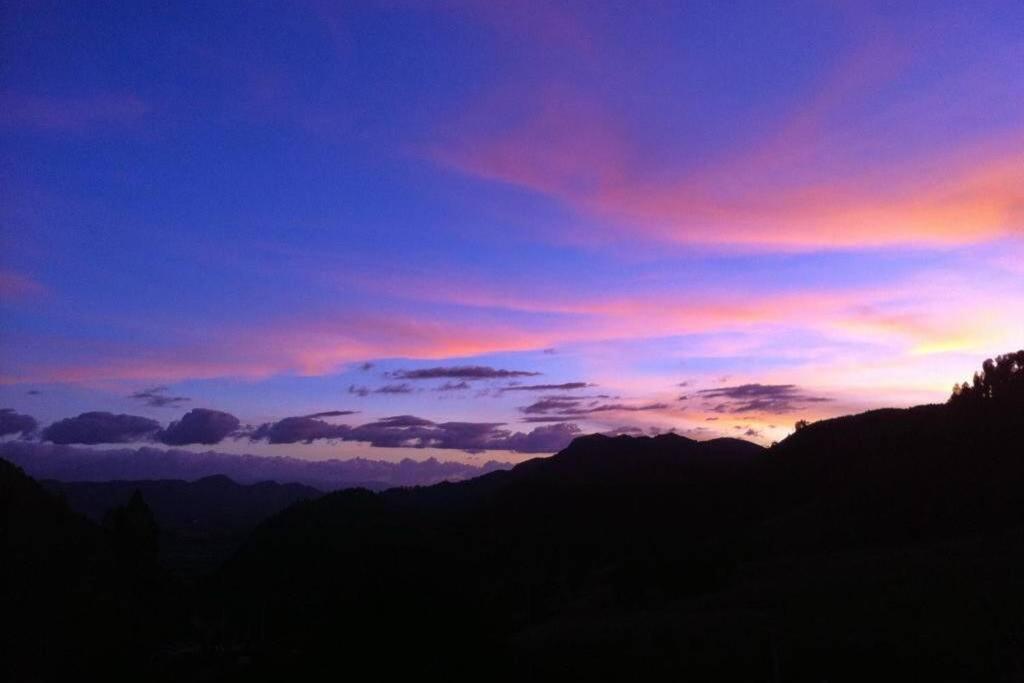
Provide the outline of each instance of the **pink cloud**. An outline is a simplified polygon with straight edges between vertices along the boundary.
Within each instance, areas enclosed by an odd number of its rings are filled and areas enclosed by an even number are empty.
[[[911,97],[887,96],[870,116],[851,117],[844,113],[874,103],[879,93],[897,83],[923,56],[907,49],[905,36],[891,35],[875,17],[852,16],[871,38],[838,58],[808,91],[794,94],[788,114],[768,125],[757,141],[738,152],[725,143],[719,156],[696,165],[686,152],[652,154],[642,118],[627,119],[622,107],[598,93],[565,86],[554,76],[501,87],[490,95],[471,103],[441,130],[430,154],[436,162],[470,176],[523,188],[554,199],[579,213],[586,229],[573,228],[572,240],[589,242],[646,240],[656,242],[784,250],[925,245],[950,246],[981,242],[1024,232],[1024,130],[1020,126],[991,133],[986,141],[964,137],[938,145],[903,145],[899,130],[884,125],[884,111],[946,95],[952,86],[967,92],[980,80],[976,69],[954,74]],[[901,149],[900,164],[870,159],[865,149]],[[900,122],[929,117],[929,111],[915,111]]]

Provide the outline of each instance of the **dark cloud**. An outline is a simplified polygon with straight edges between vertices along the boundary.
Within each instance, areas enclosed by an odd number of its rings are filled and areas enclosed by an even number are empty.
[[[682,401],[686,401],[689,399],[689,395],[681,395],[675,400],[682,402]]]
[[[383,425],[398,427],[414,427],[429,426],[434,424],[432,421],[414,416],[410,415],[401,415],[384,418],[372,424]]]
[[[688,381],[681,381],[683,382],[679,382],[676,386],[682,388],[688,387],[691,383]]]
[[[26,390],[26,394],[35,396],[36,395],[40,395],[42,392],[36,389],[32,389],[27,391]]]
[[[130,398],[142,401],[145,405],[153,407],[175,407],[182,403],[190,401],[190,398],[182,396],[174,396],[168,395],[169,388],[165,386],[158,386],[136,392],[130,395]]]
[[[352,427],[330,424],[322,420],[306,417],[292,417],[262,425],[247,435],[253,441],[263,440],[273,443],[310,442],[321,439],[365,442],[375,447],[452,449],[473,452],[489,450],[507,450],[525,453],[546,453],[561,450],[580,430],[575,424],[544,425],[525,433],[507,430],[502,423],[468,422],[448,422],[438,423],[412,415],[398,415]]]
[[[397,370],[388,375],[393,378],[403,380],[456,379],[468,380],[495,379],[505,379],[519,377],[537,376],[542,373],[525,371],[500,369],[484,366],[448,366],[409,370]]]
[[[584,382],[566,382],[568,383],[556,384],[515,385],[500,388],[500,392],[519,391],[537,391],[560,390],[567,391],[587,388],[594,385]]]
[[[332,411],[319,412],[301,417],[313,418],[334,417],[346,416],[355,414],[359,411],[345,410],[334,410]]]
[[[374,368],[375,364],[371,362],[365,362],[360,365],[360,370],[365,372],[370,370]]]
[[[43,440],[59,444],[88,444],[123,443],[142,440],[151,436],[160,429],[160,424],[156,421],[148,418],[123,414],[114,414],[107,412],[86,412],[75,417],[63,419],[48,426],[42,433]]]
[[[519,409],[526,414],[543,414],[555,412],[562,413],[578,413],[580,409],[580,400],[571,398],[544,398]]]
[[[745,436],[754,437],[760,437],[761,433],[757,431],[752,428],[748,428],[744,434]]]
[[[714,405],[711,410],[722,413],[765,412],[782,413],[797,410],[804,404],[830,401],[830,398],[810,395],[803,392],[794,384],[775,385],[764,385],[755,383],[702,390],[695,393],[706,399],[727,399]]]
[[[471,385],[463,380],[458,382],[453,382],[449,381],[440,386],[435,388],[434,391],[442,392],[459,391],[471,389]]]
[[[185,414],[180,420],[172,422],[168,427],[157,435],[157,440],[168,445],[206,444],[216,444],[237,431],[240,425],[238,418],[226,412],[201,408],[196,408]]]
[[[636,412],[662,410],[668,409],[669,405],[662,403],[653,403],[638,406],[634,406],[622,404],[602,404],[595,406],[588,407],[584,412],[588,413],[605,412],[611,411],[618,412]]]
[[[529,405],[520,407],[520,411],[529,416],[524,421],[529,422],[552,421],[554,420],[540,420],[537,416],[556,417],[564,420],[577,419],[583,419],[592,414],[608,412],[636,412],[668,409],[668,405],[663,403],[655,403],[640,405],[631,405],[619,403],[604,403],[585,397],[556,396],[543,398]]]
[[[524,453],[543,453],[556,452],[566,447],[581,431],[577,424],[567,423],[557,423],[538,427],[527,433],[516,432],[504,438],[506,445],[503,449]]]
[[[300,442],[311,443],[315,440],[324,439],[339,439],[352,429],[346,425],[334,425],[312,416],[299,416],[297,417],[288,417],[273,423],[264,423],[248,434],[249,439],[253,441],[265,440],[272,444],[288,444]]]
[[[31,434],[37,429],[38,423],[31,415],[17,413],[14,409],[0,409],[0,437],[15,434],[21,434],[23,437]]]
[[[372,389],[366,386],[350,385],[348,389],[348,393],[363,397],[365,397],[371,394],[404,394],[413,393],[414,389],[407,383],[391,384]]]
[[[413,393],[413,388],[408,384],[402,383],[400,384],[392,384],[379,387],[372,393],[383,394],[404,394]]]

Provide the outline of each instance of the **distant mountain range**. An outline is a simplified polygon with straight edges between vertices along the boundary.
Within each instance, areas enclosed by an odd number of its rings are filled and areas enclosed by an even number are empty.
[[[487,461],[478,465],[439,461],[433,458],[419,461],[408,458],[395,462],[357,458],[345,460],[332,459],[316,461],[284,456],[242,455],[211,451],[198,453],[180,449],[166,449],[149,447],[96,449],[27,441],[0,442],[0,457],[18,465],[34,478],[67,481],[155,480],[164,479],[192,481],[213,475],[223,475],[241,484],[254,484],[267,481],[302,484],[326,491],[358,486],[379,490],[396,486],[429,485],[443,481],[459,481],[497,470],[511,467],[510,463]]]

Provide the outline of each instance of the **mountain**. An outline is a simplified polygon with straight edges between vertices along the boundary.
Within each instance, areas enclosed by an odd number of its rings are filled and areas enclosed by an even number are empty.
[[[395,462],[357,458],[345,460],[332,459],[316,461],[292,457],[244,455],[212,451],[196,452],[181,449],[144,447],[89,448],[22,440],[0,442],[0,457],[19,466],[34,478],[76,482],[80,481],[147,480],[165,479],[193,481],[207,476],[223,475],[241,484],[255,484],[268,481],[301,483],[325,492],[357,486],[380,490],[396,486],[428,485],[444,481],[458,481],[512,466],[508,463],[489,461],[477,465],[458,462],[443,462],[432,458],[417,461],[408,458]]]
[[[806,425],[770,449],[730,439],[699,442],[675,435],[652,437],[581,436],[560,453],[465,481],[382,491],[350,489],[296,502],[260,523],[216,573],[184,581],[164,574],[153,561],[153,518],[139,494],[97,526],[8,465],[0,479],[5,555],[19,558],[5,578],[4,605],[16,607],[7,623],[28,626],[14,636],[16,662],[44,661],[43,671],[93,673],[118,648],[130,654],[131,672],[146,679],[263,680],[349,676],[443,675],[448,679],[620,678],[715,681],[1020,680],[1024,672],[1024,361],[1010,374],[992,365],[1000,384],[989,384],[988,371],[946,404],[874,411]],[[43,628],[50,613],[62,623],[52,634]]]
[[[66,680],[73,677],[127,679],[147,671],[160,646],[172,634],[181,633],[187,618],[180,585],[165,580],[155,562],[152,518],[141,497],[113,510],[100,526],[71,510],[64,500],[54,495],[10,463],[0,460],[0,609],[0,633],[4,654],[0,659],[0,680]]]
[[[313,672],[330,666],[333,642],[341,641],[370,661],[466,676],[501,661],[500,676],[669,676],[699,680],[859,680],[882,673],[935,680],[992,680],[1018,671],[1024,608],[1024,413],[1010,409],[970,410],[951,404],[877,411],[811,424],[769,450],[734,439],[699,443],[682,437],[582,436],[557,455],[460,483],[381,492],[342,491],[291,508],[262,524],[217,577],[218,592],[229,604],[226,632],[256,634],[245,645],[257,660]],[[257,611],[249,598],[261,595]]]
[[[96,522],[101,522],[110,510],[126,505],[137,491],[151,510],[160,529],[160,548],[162,564],[169,568],[190,573],[213,569],[230,555],[259,522],[298,501],[318,497],[322,492],[300,484],[278,484],[273,481],[241,486],[222,474],[193,481],[159,480],[93,482],[63,482],[48,480],[41,482],[46,488],[62,497],[73,510]]]

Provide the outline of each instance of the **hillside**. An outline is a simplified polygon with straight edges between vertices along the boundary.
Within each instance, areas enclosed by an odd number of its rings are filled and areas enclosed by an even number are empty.
[[[0,460],[0,630],[5,653],[0,660],[0,680],[64,680],[80,676],[125,679],[148,670],[162,644],[173,634],[181,634],[188,608],[181,585],[168,581],[157,567],[149,511],[139,499],[114,509],[101,527],[70,509],[66,503],[6,461]]]
[[[233,601],[234,629],[252,633],[253,619],[260,619],[262,634],[249,643],[254,652],[290,647],[314,670],[332,640],[340,637],[370,658],[385,657],[396,640],[420,667],[450,668],[449,643],[460,642],[467,671],[494,658],[520,674],[568,672],[581,675],[609,672],[689,676],[702,680],[771,680],[784,665],[782,680],[854,680],[883,668],[950,680],[986,677],[1013,667],[1019,609],[1023,607],[1024,467],[1020,439],[1021,415],[1003,410],[967,411],[951,404],[864,413],[809,425],[770,450],[734,440],[701,443],[673,435],[651,438],[582,436],[561,453],[467,482],[417,489],[340,492],[289,509],[261,526],[218,578]],[[258,616],[245,596],[262,595]],[[990,649],[985,658],[971,655],[978,646]]]
[[[50,480],[41,482],[47,489],[62,497],[73,510],[99,523],[110,510],[127,504],[135,492],[139,492],[151,510],[160,529],[160,549],[161,563],[168,568],[189,573],[213,570],[227,558],[258,523],[298,501],[318,497],[322,492],[300,484],[278,484],[273,482],[245,485],[237,484],[226,476],[216,475],[193,481],[159,480],[93,482],[61,482]]]
[[[670,678],[707,681],[858,681],[877,678],[947,681],[1017,680],[1024,668],[1024,449],[1021,442],[1024,413],[1017,372],[1012,390],[992,391],[984,375],[946,404],[879,410],[809,424],[769,450],[732,438],[702,442],[680,437],[581,436],[560,453],[466,481],[376,492],[355,488],[295,502],[259,524],[218,572],[193,584],[170,579],[154,566],[153,517],[139,495],[95,526],[9,464],[2,469],[5,552],[18,559],[7,579],[4,600],[27,615],[28,635],[40,632],[47,609],[75,617],[42,642],[69,662],[95,663],[110,651],[61,640],[76,628],[103,642],[131,635],[135,667],[152,679],[267,680],[346,674],[444,674],[449,678]],[[145,482],[159,516],[188,527],[187,499],[194,496],[208,523],[236,521],[269,500],[281,505],[306,493],[301,487],[242,487],[216,478],[201,483]],[[69,498],[96,517],[100,494],[122,500],[122,485],[69,487]],[[20,664],[45,654],[26,645]]]

